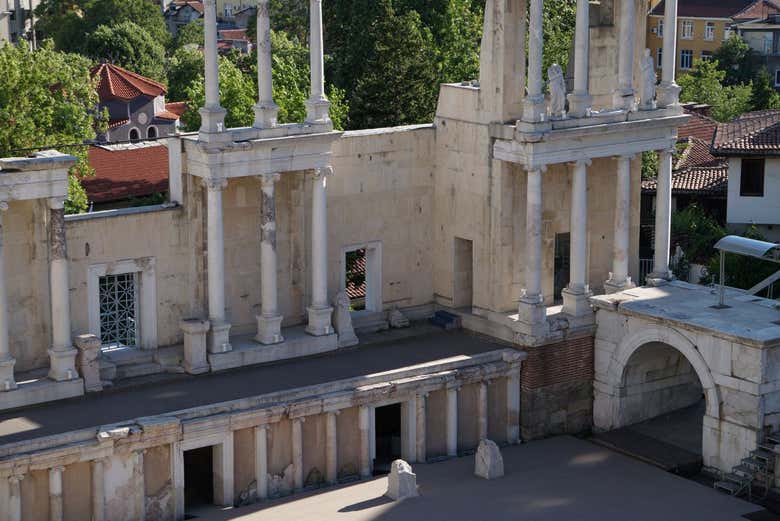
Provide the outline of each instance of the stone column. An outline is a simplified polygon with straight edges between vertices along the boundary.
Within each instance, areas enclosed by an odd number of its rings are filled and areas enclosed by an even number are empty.
[[[325,95],[324,84],[324,67],[322,17],[322,0],[310,0],[310,53],[311,87],[310,96],[306,103],[306,123],[321,124],[331,124],[329,113],[330,103]]]
[[[678,28],[677,13],[677,0],[669,0],[665,1],[664,23],[663,48],[662,59],[662,79],[657,91],[657,96],[658,106],[662,108],[675,106],[679,105],[679,96],[681,88],[675,83],[675,74],[677,46],[677,32]]]
[[[232,348],[229,342],[230,324],[226,322],[225,307],[225,283],[223,215],[222,192],[227,186],[227,181],[223,179],[210,179],[204,180],[207,191],[207,258],[209,319],[211,326],[211,331],[208,338],[208,349],[210,353],[220,353],[230,351]]]
[[[589,301],[591,294],[587,281],[588,251],[587,200],[587,167],[592,163],[588,160],[576,161],[574,167],[571,194],[570,233],[570,281],[567,287],[563,291],[563,311],[568,314],[577,317],[586,315],[591,312]]]
[[[50,521],[63,521],[63,512],[62,475],[65,467],[59,466],[49,469],[49,476]]]
[[[458,390],[455,386],[446,390],[447,395],[446,416],[446,438],[447,456],[452,457],[457,457],[458,427]]]
[[[417,427],[416,430],[416,440],[417,462],[424,463],[427,461],[427,445],[426,404],[427,394],[421,394],[417,396],[416,405],[417,405],[416,416]]]
[[[258,500],[264,500],[268,498],[268,459],[267,436],[267,425],[261,425],[254,428],[255,440],[255,469],[257,493]]]
[[[15,359],[11,356],[8,320],[8,308],[4,268],[3,241],[3,214],[8,208],[8,203],[4,201],[0,201],[0,392],[16,389],[17,386],[14,377],[14,371]]]
[[[512,444],[517,444],[520,440],[520,428],[519,424],[520,418],[520,367],[516,367],[507,377],[506,401],[507,407],[507,443]]]
[[[327,177],[332,174],[332,167],[315,169],[313,179],[312,210],[312,261],[311,265],[312,279],[312,302],[308,310],[308,324],[305,331],[314,336],[321,336],[333,333],[331,318],[333,310],[329,305],[327,294],[327,252],[328,248],[327,239]]]
[[[401,403],[401,433],[402,437],[401,444],[401,458],[409,463],[416,463],[417,459],[417,435],[416,431],[417,427],[417,395],[414,395],[409,399]]]
[[[96,459],[91,462],[92,514],[92,521],[105,521],[105,495],[104,472],[104,459]]]
[[[22,513],[21,482],[24,477],[23,475],[13,475],[8,477],[9,489],[8,521],[22,521]]]
[[[326,461],[325,478],[327,483],[331,485],[336,484],[338,479],[338,449],[337,426],[337,412],[328,412],[326,415]]]
[[[256,341],[266,345],[279,343],[284,340],[281,331],[282,316],[278,313],[277,280],[277,256],[276,223],[275,184],[280,178],[280,174],[263,174],[261,178],[260,232],[261,238],[261,293],[262,299],[261,314],[257,316],[257,330]]]
[[[568,96],[569,102],[569,116],[580,118],[589,115],[593,98],[589,94],[589,27],[590,23],[589,16],[589,0],[577,0],[576,28],[575,33],[574,74],[574,91]]]
[[[618,85],[613,95],[613,108],[629,111],[635,110],[635,95],[633,85],[634,39],[635,35],[634,4],[635,0],[621,0],[620,7],[619,52],[618,75]]]
[[[655,218],[654,269],[647,279],[648,285],[661,285],[674,278],[669,268],[671,221],[671,191],[673,160],[672,150],[659,151],[659,162],[657,180]]]
[[[214,491],[214,504],[224,506],[233,506],[234,502],[234,434],[232,431],[227,433],[223,442],[214,446],[213,451]]]
[[[488,383],[483,381],[478,384],[477,410],[478,432],[479,440],[488,439],[488,417],[489,413],[488,408]]]
[[[133,491],[135,504],[134,506],[137,519],[146,519],[145,490],[144,465],[144,457],[146,449],[142,449],[133,452],[134,462],[132,484],[133,482]],[[231,456],[231,466],[232,464],[232,454]]]
[[[303,489],[304,484],[303,467],[303,443],[302,424],[305,418],[294,418],[292,421],[292,461],[294,472],[294,490],[297,491]]]
[[[542,121],[546,111],[543,89],[543,78],[542,74],[544,41],[543,30],[543,0],[531,0],[530,7],[530,14],[528,22],[529,29],[528,48],[527,95],[524,101],[523,121],[531,123]]]
[[[50,362],[49,378],[59,382],[79,378],[75,366],[75,359],[78,351],[73,347],[71,336],[71,323],[70,316],[68,263],[66,241],[64,205],[64,198],[53,198],[49,200],[50,212],[50,257],[49,261],[50,275],[52,340],[52,346],[49,350]]]
[[[226,111],[220,105],[217,41],[218,37],[217,30],[216,0],[204,0],[204,38],[205,78],[205,106],[199,109],[202,122],[200,129],[200,139],[207,141],[211,140],[209,135],[224,132],[224,122]]]
[[[258,79],[258,102],[255,106],[255,128],[272,128],[276,126],[279,107],[273,100],[272,81],[271,30],[269,10],[269,0],[258,0],[257,5],[257,57]]]
[[[617,161],[616,197],[615,205],[613,256],[613,265],[609,280],[605,282],[605,292],[613,293],[634,287],[628,272],[629,267],[631,201],[631,193],[630,189],[631,181],[631,166],[632,156],[619,156]]]
[[[369,419],[370,417],[369,410],[369,406],[365,405],[361,405],[359,408],[359,422],[360,444],[360,477],[365,478],[370,477],[372,472],[371,468],[370,443],[370,437],[371,431]]]
[[[519,320],[523,323],[532,327],[531,329],[544,323],[545,319],[545,310],[543,304],[542,284],[541,280],[542,272],[542,169],[528,170],[527,182],[526,226],[525,243],[525,287],[521,296],[519,306]]]

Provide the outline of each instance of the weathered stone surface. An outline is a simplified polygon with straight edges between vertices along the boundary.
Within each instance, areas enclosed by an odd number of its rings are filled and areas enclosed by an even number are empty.
[[[283,475],[268,475],[269,492],[269,496],[272,497],[286,496],[292,493],[294,489],[294,466],[291,464],[284,469]]]
[[[100,368],[99,359],[101,343],[97,336],[91,334],[77,335],[75,342],[78,349],[77,362],[77,368],[84,381],[85,389],[88,392],[101,391],[103,387],[100,378]]]
[[[334,312],[333,315],[333,323],[339,339],[339,347],[346,347],[358,344],[359,340],[355,334],[349,308],[350,304],[348,296],[342,291],[337,294],[333,301]]]
[[[388,317],[390,328],[402,328],[409,327],[410,323],[409,319],[395,306],[390,312]]]
[[[385,495],[394,500],[402,500],[408,498],[419,496],[416,481],[416,474],[413,473],[410,465],[403,460],[398,460],[393,461],[388,479],[388,489]]]
[[[503,458],[499,448],[496,443],[491,440],[484,439],[480,441],[475,457],[475,475],[488,480],[498,478],[504,476],[504,471]]]

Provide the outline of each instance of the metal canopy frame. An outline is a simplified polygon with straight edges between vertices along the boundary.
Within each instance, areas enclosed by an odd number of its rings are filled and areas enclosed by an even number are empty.
[[[721,239],[715,244],[714,248],[720,251],[719,300],[718,308],[722,308],[727,307],[724,302],[725,298],[725,253],[728,252],[751,257],[780,264],[780,244],[777,244],[739,236],[729,235]],[[758,284],[747,290],[747,294],[755,294],[774,282],[780,278],[780,270],[774,274],[771,275]]]

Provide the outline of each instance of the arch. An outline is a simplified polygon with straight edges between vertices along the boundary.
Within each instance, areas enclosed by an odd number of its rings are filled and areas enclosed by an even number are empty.
[[[706,415],[716,419],[720,419],[719,395],[712,375],[705,361],[694,344],[684,335],[672,328],[662,328],[654,326],[649,326],[623,338],[618,345],[611,359],[608,370],[609,383],[617,389],[623,385],[623,377],[630,358],[638,349],[647,344],[655,342],[669,345],[681,353],[689,362],[698,376],[706,397]]]
[[[158,136],[158,130],[156,126],[153,125],[148,127],[147,132],[147,138],[150,139],[156,139]]]
[[[136,141],[140,140],[140,133],[139,129],[134,127],[129,132],[129,140],[132,141]]]

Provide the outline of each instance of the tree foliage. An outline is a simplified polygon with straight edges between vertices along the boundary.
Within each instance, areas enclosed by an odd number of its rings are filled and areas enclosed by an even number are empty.
[[[105,60],[149,78],[159,81],[165,81],[165,49],[144,29],[134,22],[126,21],[115,25],[101,25],[85,39],[85,55],[96,61]]]
[[[558,63],[565,73],[567,69],[573,44],[574,33],[576,25],[576,0],[559,0],[554,3],[554,7],[548,7],[544,9],[543,29],[544,33],[544,44],[543,65],[545,73],[553,63]]]
[[[755,77],[755,72],[751,58],[752,51],[748,44],[738,35],[735,33],[714,52],[712,59],[717,61],[719,69],[725,73],[723,81],[724,85],[743,85],[748,83]]]
[[[751,101],[752,109],[756,110],[775,109],[780,108],[780,95],[774,87],[773,78],[766,68],[762,66],[757,73],[753,81],[753,88]]]
[[[204,45],[205,39],[205,33],[202,19],[197,19],[178,29],[177,34],[173,42],[173,52],[183,47],[188,46],[199,47]]]
[[[680,97],[682,102],[697,102],[712,105],[711,115],[715,120],[723,122],[732,119],[736,116],[751,110],[751,101],[753,94],[753,86],[751,82],[746,85],[723,85],[726,73],[719,68],[719,63],[715,60],[697,61],[693,72],[680,77],[678,82],[682,89]]]

